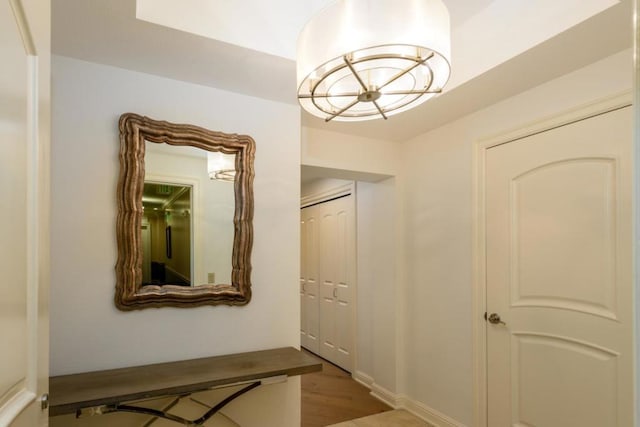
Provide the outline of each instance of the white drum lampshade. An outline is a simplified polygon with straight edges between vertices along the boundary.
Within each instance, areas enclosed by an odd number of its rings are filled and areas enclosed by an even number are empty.
[[[415,107],[441,92],[450,75],[450,27],[448,10],[441,0],[338,0],[321,11],[309,21],[299,36],[297,51],[297,78],[299,102],[306,111],[327,121],[359,121],[391,116]]]

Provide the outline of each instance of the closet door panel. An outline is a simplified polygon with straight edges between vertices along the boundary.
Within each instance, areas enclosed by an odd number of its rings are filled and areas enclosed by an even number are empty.
[[[336,276],[334,305],[336,324],[336,350],[335,359],[337,364],[347,370],[351,370],[351,356],[353,344],[352,311],[353,287],[351,270],[354,265],[354,260],[351,254],[351,240],[353,232],[350,215],[348,200],[344,200],[336,213],[335,266]]]
[[[301,211],[301,284],[301,345],[313,352],[319,353],[319,327],[318,286],[318,261],[319,257],[318,250],[318,222],[316,216],[317,209],[311,208]]]
[[[320,231],[321,229],[320,275],[321,280],[320,291],[320,355],[331,361],[335,361],[336,351],[336,328],[335,303],[337,290],[335,285],[336,279],[336,267],[337,261],[335,248],[336,244],[336,217],[331,211],[329,203],[322,206]]]

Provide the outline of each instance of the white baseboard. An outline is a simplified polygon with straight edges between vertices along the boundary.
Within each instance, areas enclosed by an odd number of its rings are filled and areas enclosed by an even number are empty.
[[[372,384],[374,383],[374,379],[368,375],[360,371],[356,371],[352,374],[352,378],[359,383],[364,386],[370,389],[371,389]]]
[[[372,396],[395,409],[399,409],[398,400],[398,395],[374,383],[371,388],[371,396]]]
[[[432,424],[436,427],[466,427],[465,425],[420,402],[414,400],[405,395],[398,396],[399,407],[408,411],[420,418]]]
[[[354,380],[371,390],[371,395],[379,400],[395,409],[404,409],[436,427],[466,427],[465,425],[420,402],[416,401],[405,395],[394,393],[375,383],[374,378],[360,371],[356,371],[352,376]]]
[[[398,395],[375,383],[374,379],[366,374],[360,371],[356,371],[352,376],[353,379],[364,386],[370,389],[370,394],[377,399],[390,406],[395,409],[398,408]]]

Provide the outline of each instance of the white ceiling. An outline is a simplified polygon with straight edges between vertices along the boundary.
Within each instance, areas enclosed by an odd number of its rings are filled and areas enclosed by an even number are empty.
[[[296,59],[296,41],[305,24],[316,13],[335,0],[272,0],[268,1],[246,0],[240,2],[231,0],[184,0],[180,2],[173,0],[136,0],[136,17],[142,20],[269,54],[292,60]],[[492,4],[496,0],[445,0],[450,11],[452,27],[457,27]]]
[[[330,0],[242,0],[140,0],[137,9],[135,0],[56,0],[52,2],[53,53],[213,87],[281,102],[295,103],[295,64],[292,58],[297,34],[311,14],[327,4]],[[631,0],[461,0],[444,0],[450,11],[452,26],[452,78],[443,94],[411,111],[383,120],[354,123],[327,123],[302,112],[304,125],[375,138],[403,141],[454,119],[631,46]]]

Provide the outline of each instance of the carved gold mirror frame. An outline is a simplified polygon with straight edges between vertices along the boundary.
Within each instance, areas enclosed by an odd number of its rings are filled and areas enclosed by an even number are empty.
[[[216,132],[195,126],[158,121],[132,113],[125,113],[119,119],[120,145],[120,172],[117,190],[117,203],[118,209],[116,226],[118,255],[116,266],[116,283],[115,304],[121,310],[132,310],[150,307],[172,306],[177,307],[189,307],[205,305],[245,305],[251,300],[251,267],[250,258],[252,246],[253,188],[255,143],[250,136]],[[188,287],[175,285],[142,285],[142,264],[143,258],[141,230],[143,213],[142,198],[145,175],[145,141],[176,146],[188,146],[235,156],[236,177],[234,182],[235,204],[231,280],[231,284],[201,285]]]

